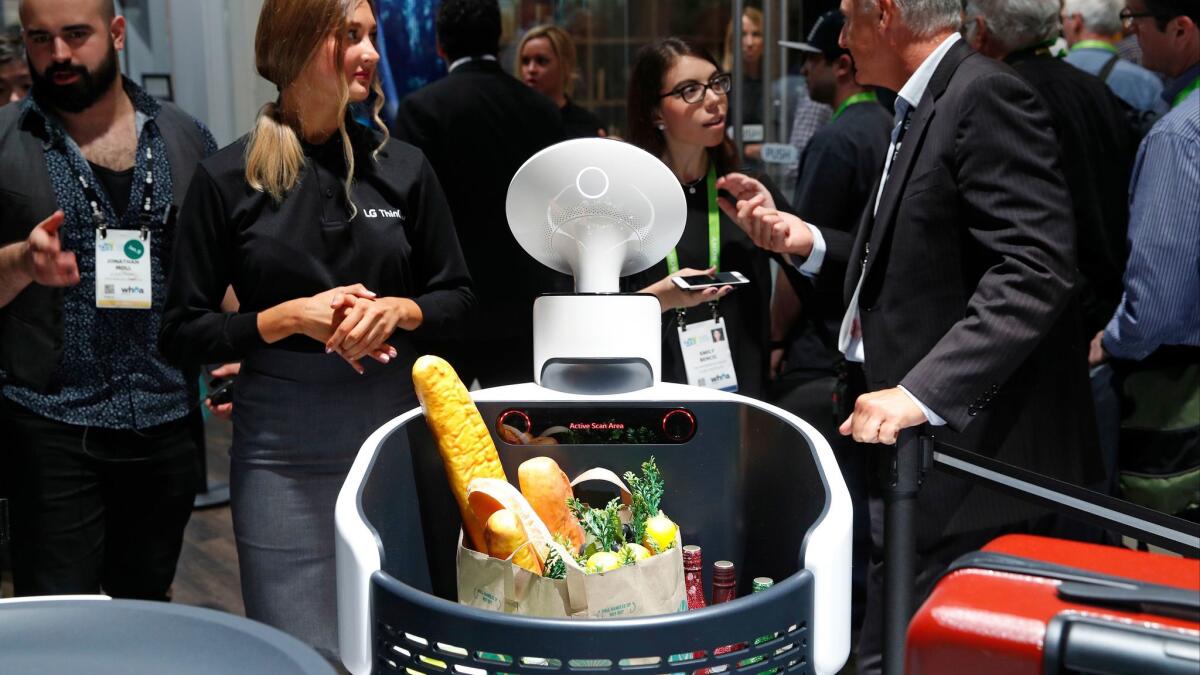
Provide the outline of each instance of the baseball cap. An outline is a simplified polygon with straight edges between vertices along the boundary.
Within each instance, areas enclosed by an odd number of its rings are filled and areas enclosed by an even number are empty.
[[[811,54],[820,54],[831,60],[847,52],[839,46],[839,40],[844,24],[844,18],[839,10],[832,10],[820,15],[812,28],[805,42],[796,42],[782,41],[778,44],[784,47],[794,49]]]

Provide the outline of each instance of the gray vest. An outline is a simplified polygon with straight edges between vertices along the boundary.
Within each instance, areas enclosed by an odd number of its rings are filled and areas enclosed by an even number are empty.
[[[54,192],[45,164],[42,120],[30,114],[22,125],[19,105],[13,104],[0,110],[0,245],[25,240],[33,228],[57,209]],[[42,392],[52,392],[59,388],[53,377],[63,349],[62,310],[63,290],[32,283],[0,311],[0,368],[9,380]],[[162,110],[154,120],[166,144],[172,183],[172,202],[177,210],[181,205],[197,163],[205,157],[205,139],[192,117],[171,103],[162,103]]]

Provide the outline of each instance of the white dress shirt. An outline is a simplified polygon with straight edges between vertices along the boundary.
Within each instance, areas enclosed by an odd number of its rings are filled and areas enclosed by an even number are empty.
[[[451,63],[448,67],[448,73],[467,63],[478,60],[489,61],[499,61],[495,55],[486,54],[479,56],[469,56],[460,58]]]
[[[905,122],[904,117],[911,116],[919,105],[935,72],[948,51],[962,38],[956,31],[946,38],[922,63],[898,93],[898,98],[908,105],[905,115],[896,120],[897,127]],[[839,348],[849,361],[861,362],[865,361],[865,349],[861,334],[859,316],[859,294],[864,280],[861,274],[839,332]],[[808,258],[795,266],[802,274],[811,277],[819,273],[826,254],[826,243],[817,226],[806,223],[813,235],[813,250]],[[876,212],[890,172],[892,160],[898,147],[893,143],[889,148],[880,185],[873,208]],[[899,387],[923,412],[931,425],[940,426],[945,424],[945,420],[930,409],[905,388]],[[902,110],[899,104],[897,110]]]

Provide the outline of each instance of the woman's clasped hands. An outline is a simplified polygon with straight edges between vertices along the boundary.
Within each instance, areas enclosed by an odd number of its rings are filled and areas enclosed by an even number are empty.
[[[397,351],[387,341],[397,329],[412,330],[420,325],[422,316],[419,306],[410,299],[398,297],[381,297],[361,284],[332,288],[304,300],[303,309],[302,333],[324,344],[327,353],[336,353],[359,373],[365,372],[361,360],[368,357],[385,364],[397,357]]]

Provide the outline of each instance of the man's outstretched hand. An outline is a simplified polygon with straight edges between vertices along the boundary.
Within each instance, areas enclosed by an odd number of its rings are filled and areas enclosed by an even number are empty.
[[[34,282],[45,286],[60,287],[72,286],[79,283],[80,279],[75,253],[68,251],[63,251],[59,231],[64,221],[65,215],[60,209],[37,225],[31,232],[26,242],[23,258],[24,271],[31,277]]]

